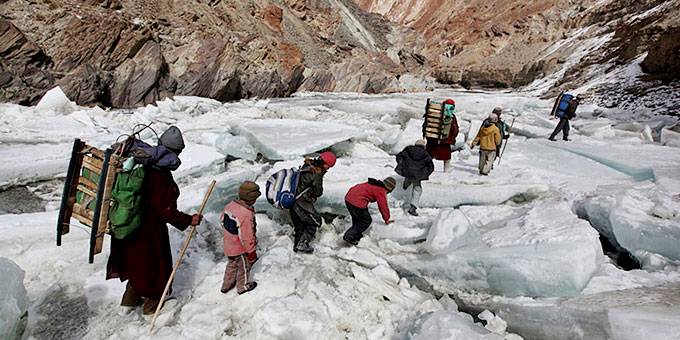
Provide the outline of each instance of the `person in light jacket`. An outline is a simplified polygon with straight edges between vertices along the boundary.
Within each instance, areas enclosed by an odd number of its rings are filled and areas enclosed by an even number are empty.
[[[479,160],[478,168],[481,175],[488,175],[495,157],[496,151],[501,142],[501,135],[499,130],[495,124],[498,118],[496,114],[492,113],[481,127],[476,137],[471,144],[471,149],[473,149],[475,145],[480,145]]]
[[[256,247],[257,243],[255,214],[253,206],[256,200],[261,195],[258,184],[251,181],[246,181],[241,184],[238,193],[238,199],[227,204],[224,209],[220,221],[223,228],[223,249],[228,258],[222,285],[221,292],[226,293],[236,286],[238,294],[242,294],[256,288],[258,282],[250,281],[250,268],[257,260]]]

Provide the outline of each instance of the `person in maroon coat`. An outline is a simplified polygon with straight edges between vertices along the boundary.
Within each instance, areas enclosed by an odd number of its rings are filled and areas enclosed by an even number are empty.
[[[371,225],[372,219],[368,210],[368,204],[371,202],[376,202],[386,225],[394,222],[390,217],[389,207],[387,201],[386,194],[392,192],[396,184],[396,180],[392,177],[388,177],[382,181],[371,178],[366,182],[353,186],[347,193],[345,197],[345,202],[348,210],[352,218],[352,226],[344,233],[343,240],[351,245],[357,245],[363,236],[363,232]]]
[[[448,135],[446,139],[442,140],[436,138],[426,137],[426,150],[437,160],[442,160],[444,163],[444,172],[451,172],[450,159],[451,161],[451,146],[455,145],[457,136],[459,129],[455,115],[452,113],[455,109],[455,102],[451,99],[447,99],[444,103],[445,109],[447,113],[447,118],[450,113],[451,122]]]
[[[142,192],[142,224],[134,232],[122,239],[111,237],[111,250],[107,265],[107,279],[118,278],[123,282],[127,280],[126,290],[122,298],[121,304],[126,312],[130,312],[139,306],[143,305],[143,315],[153,315],[173,269],[172,258],[167,223],[181,230],[185,230],[189,225],[198,225],[203,217],[197,214],[189,215],[179,211],[177,207],[177,200],[180,194],[179,189],[173,178],[170,169],[163,169],[148,165],[145,169],[145,175]],[[159,144],[174,152],[178,155],[185,146],[179,129],[173,126],[160,137]]]

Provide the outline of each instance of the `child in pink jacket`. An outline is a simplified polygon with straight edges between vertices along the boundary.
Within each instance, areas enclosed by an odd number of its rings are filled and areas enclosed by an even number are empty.
[[[226,293],[235,286],[239,294],[254,290],[258,282],[250,282],[249,272],[252,264],[257,260],[256,247],[257,242],[256,233],[255,211],[252,206],[261,193],[257,184],[251,181],[246,181],[241,184],[238,193],[238,200],[234,200],[225,206],[220,221],[224,229],[223,236],[223,249],[228,258],[228,262],[225,271],[221,292]]]

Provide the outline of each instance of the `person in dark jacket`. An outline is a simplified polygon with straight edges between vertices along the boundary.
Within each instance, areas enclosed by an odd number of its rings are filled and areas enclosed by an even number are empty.
[[[335,165],[336,159],[335,155],[330,152],[324,152],[318,158],[312,159],[305,159],[303,170],[301,171],[296,192],[300,195],[289,210],[294,229],[294,252],[313,253],[313,248],[310,244],[315,238],[317,230],[322,224],[322,217],[316,210],[313,204],[323,193],[323,177],[329,168]]]
[[[203,217],[199,214],[189,215],[179,211],[176,206],[180,192],[170,170],[146,165],[142,193],[142,225],[123,239],[111,238],[111,248],[107,266],[107,279],[118,278],[123,282],[127,280],[126,290],[122,298],[123,313],[132,312],[137,306],[143,306],[143,315],[153,315],[173,269],[172,257],[167,222],[180,230],[184,230],[190,225],[198,225]],[[173,126],[160,137],[159,144],[179,155],[185,146],[179,129]]]
[[[408,213],[414,216],[418,216],[417,210],[422,192],[421,180],[427,180],[434,170],[434,166],[431,155],[425,149],[426,142],[423,140],[418,140],[414,145],[405,147],[396,157],[397,165],[395,172],[404,177],[403,189],[407,191],[410,186],[412,190],[406,194],[406,200],[405,202],[408,207]]]
[[[451,172],[451,167],[450,163],[451,159],[451,146],[455,144],[457,135],[459,131],[459,128],[456,117],[453,113],[455,109],[455,102],[451,99],[447,99],[443,104],[446,114],[446,119],[450,119],[450,123],[448,126],[449,130],[448,135],[443,141],[436,138],[426,137],[426,149],[435,159],[444,161],[444,172]]]
[[[368,210],[368,204],[371,202],[377,202],[379,210],[386,225],[393,223],[394,221],[390,219],[390,213],[387,201],[386,194],[392,192],[396,184],[396,180],[390,176],[381,181],[369,177],[367,182],[356,185],[349,189],[345,197],[346,206],[352,218],[352,226],[347,230],[343,236],[343,240],[348,243],[353,245],[357,245],[363,236],[363,232],[371,225],[372,219]]]
[[[562,131],[563,135],[562,139],[565,141],[569,141],[568,136],[570,128],[569,124],[569,120],[573,119],[576,115],[576,110],[579,104],[579,97],[574,97],[570,102],[565,112],[554,130],[549,138],[550,141],[554,141],[557,134]]]

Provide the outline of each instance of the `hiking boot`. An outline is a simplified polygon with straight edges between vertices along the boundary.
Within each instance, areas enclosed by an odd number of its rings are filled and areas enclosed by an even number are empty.
[[[239,295],[241,295],[247,292],[254,290],[257,286],[257,282],[253,281],[254,282],[250,282],[245,285],[245,290],[243,291],[238,292]]]
[[[308,241],[301,241],[293,248],[294,252],[311,253],[314,251],[313,247],[310,246]]]
[[[138,306],[123,306],[121,305],[118,312],[116,313],[120,316],[125,316],[130,314],[136,310]]]
[[[158,314],[160,315],[168,312],[172,310],[177,304],[177,300],[174,296],[170,296],[165,299],[161,308]],[[154,315],[157,306],[157,302],[151,309],[147,307],[143,314],[143,319],[147,321],[151,321]]]
[[[408,213],[413,216],[419,216],[419,215],[416,211],[417,208],[413,205],[410,205],[410,208],[408,209]]]
[[[571,141],[571,139],[565,138],[563,138],[563,141]]]
[[[349,244],[354,246],[358,245],[359,241],[350,239],[346,234],[344,235],[343,236],[343,240]]]
[[[553,138],[549,138],[549,140],[555,142],[553,141],[557,141]]]

